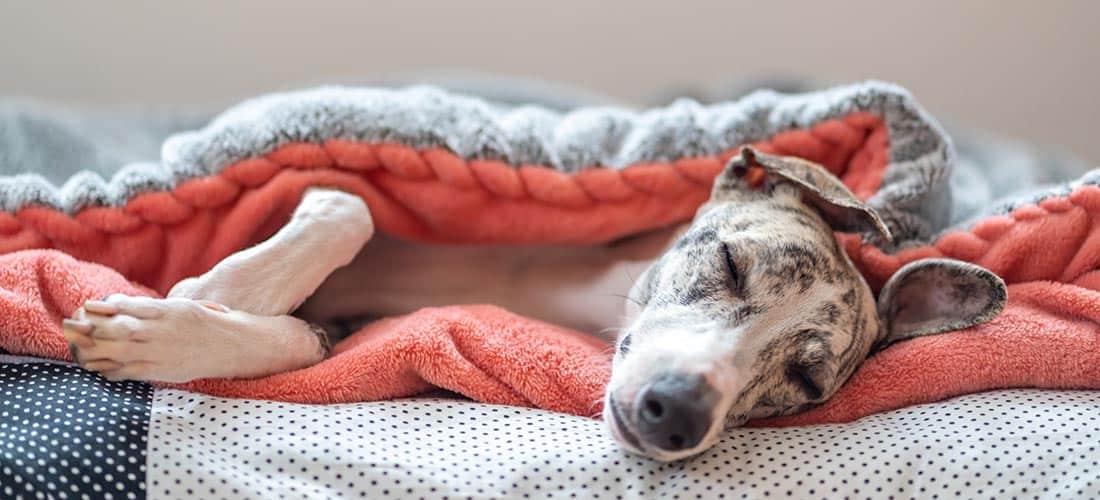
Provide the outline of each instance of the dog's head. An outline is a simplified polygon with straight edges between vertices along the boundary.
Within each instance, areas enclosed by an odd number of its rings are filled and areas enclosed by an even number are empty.
[[[743,424],[747,419],[792,413],[828,399],[872,351],[899,340],[969,327],[992,319],[1002,308],[1007,295],[1003,281],[989,271],[971,264],[947,259],[919,260],[901,268],[883,287],[878,300],[838,243],[833,232],[877,232],[888,241],[889,231],[872,209],[860,202],[840,181],[818,165],[798,159],[765,155],[746,148],[718,177],[710,201],[699,210],[689,229],[634,283],[627,321],[619,337],[603,414],[617,440],[629,450],[662,460],[674,460],[695,454],[713,445],[724,428]],[[756,174],[759,187],[748,181]]]

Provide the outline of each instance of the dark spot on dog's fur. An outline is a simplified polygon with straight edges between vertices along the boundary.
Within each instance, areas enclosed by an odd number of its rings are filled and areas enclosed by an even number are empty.
[[[839,320],[841,313],[840,307],[834,303],[825,303],[819,309],[818,313],[824,321],[830,324],[834,324]]]
[[[742,221],[729,226],[728,230],[735,233],[737,232],[741,232],[760,224],[763,221],[753,220],[747,221]]]
[[[855,289],[850,289],[844,296],[846,304],[850,293],[853,303],[850,307],[855,321],[852,327],[853,329],[849,344],[839,356],[839,366],[848,371],[853,371],[856,364],[855,356],[863,357],[864,348],[869,343],[875,339],[865,339],[864,335],[866,331],[866,324],[863,319],[864,309],[864,305],[863,301],[856,300],[856,296]],[[876,332],[875,338],[878,336],[878,332]]]
[[[707,229],[687,232],[676,244],[675,249],[693,248],[701,246],[717,241],[718,237],[716,229],[710,228]]]
[[[738,231],[742,231],[752,227],[763,225],[775,220],[773,219],[757,216],[750,218],[742,218],[736,225],[730,226]]]
[[[809,272],[799,272],[797,278],[799,285],[799,293],[806,293],[813,285],[816,280],[816,276]]]
[[[849,307],[855,306],[857,296],[855,288],[849,288],[842,296],[842,300],[845,305]]]
[[[762,313],[766,309],[758,304],[746,304],[736,308],[733,313],[734,320],[737,322],[741,322],[748,318]]]
[[[768,250],[764,250],[765,272],[785,283],[778,283],[772,286],[772,294],[782,294],[787,282],[793,281],[799,284],[799,293],[806,293],[818,279],[832,270],[832,261],[810,243],[802,241],[790,241]]]
[[[679,298],[680,305],[690,305],[705,299],[713,297],[719,285],[715,280],[709,279],[699,279],[690,285]]]
[[[684,294],[679,297],[679,304],[687,306],[692,304],[706,297],[705,291],[696,287],[690,287]]]

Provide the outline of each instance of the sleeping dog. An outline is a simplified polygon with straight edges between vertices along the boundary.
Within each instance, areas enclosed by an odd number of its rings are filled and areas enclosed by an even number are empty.
[[[796,158],[769,156],[746,147],[715,180],[711,198],[689,223],[606,245],[586,247],[487,247],[424,245],[375,235],[370,211],[360,198],[333,189],[308,189],[287,224],[268,240],[226,258],[205,274],[179,282],[164,299],[117,295],[85,303],[63,327],[77,363],[108,378],[180,382],[209,377],[254,377],[306,367],[328,355],[333,318],[403,314],[425,306],[491,302],[521,314],[590,332],[619,331],[603,415],[613,436],[625,449],[664,461],[694,455],[715,443],[723,429],[753,418],[793,413],[828,399],[872,351],[899,340],[964,328],[992,319],[1007,299],[1003,281],[985,269],[959,261],[929,258],[905,266],[884,285],[877,300],[834,236],[834,231],[874,233],[889,241],[890,233],[878,216],[821,166]]]

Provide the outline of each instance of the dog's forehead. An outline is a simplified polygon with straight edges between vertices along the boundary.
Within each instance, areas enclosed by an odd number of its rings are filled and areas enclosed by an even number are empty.
[[[799,235],[812,234],[819,236],[825,234],[832,234],[824,220],[812,209],[800,201],[796,192],[792,192],[788,186],[776,186],[770,196],[751,192],[751,198],[739,199],[708,203],[701,208],[692,224],[692,230],[704,230],[709,229],[728,234],[751,229],[769,228],[776,238],[795,237]]]
[[[826,332],[845,332],[845,326],[859,322],[856,305],[864,302],[858,274],[846,257],[828,227],[805,207],[769,200],[754,203],[725,203],[713,206],[699,214],[691,226],[652,268],[640,297],[654,306],[665,304],[693,307],[700,312],[727,318],[730,323],[766,316],[770,309],[789,311],[792,316]],[[731,279],[740,279],[748,286],[745,295],[732,300],[729,287]],[[731,267],[727,260],[735,261]]]
[[[843,263],[837,262],[841,250],[827,225],[806,206],[796,206],[777,200],[750,204],[732,203],[718,204],[699,214],[688,229],[668,252],[672,260],[697,256],[702,250],[713,251],[720,244],[747,253],[741,257],[765,261],[805,257],[813,257],[815,268],[841,268]]]

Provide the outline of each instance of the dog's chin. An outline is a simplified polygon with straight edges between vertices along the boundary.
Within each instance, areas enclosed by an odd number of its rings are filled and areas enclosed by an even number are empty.
[[[618,407],[613,398],[609,396],[605,399],[603,411],[603,419],[613,438],[619,445],[623,449],[631,453],[639,455],[648,456],[636,434],[629,426],[625,419],[618,410]]]
[[[634,430],[630,428],[630,424],[618,409],[617,403],[609,396],[605,401],[603,412],[603,417],[613,438],[621,448],[630,453],[663,462],[670,462],[691,457],[700,453],[711,447],[717,440],[716,434],[712,429],[701,443],[694,448],[672,452],[646,446],[637,436]]]

